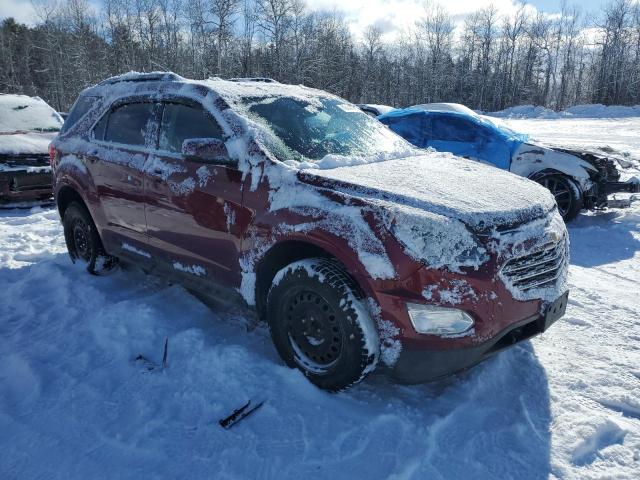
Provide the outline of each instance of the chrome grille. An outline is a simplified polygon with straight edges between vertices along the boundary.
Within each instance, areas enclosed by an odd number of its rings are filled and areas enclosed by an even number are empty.
[[[547,244],[534,252],[521,256],[510,259],[502,268],[501,273],[512,286],[522,291],[526,291],[534,289],[543,288],[554,285],[556,281],[564,271],[566,262],[566,242],[563,238],[561,241]]]

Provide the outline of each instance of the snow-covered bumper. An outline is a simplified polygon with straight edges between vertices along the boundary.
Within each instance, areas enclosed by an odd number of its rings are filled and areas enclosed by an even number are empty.
[[[0,201],[5,202],[36,200],[48,198],[52,196],[52,175],[49,168],[28,167],[23,169],[14,168],[10,170],[0,171]]]
[[[383,360],[391,358],[386,364],[392,377],[401,382],[416,383],[433,380],[469,367],[507,347],[541,333],[564,314],[568,296],[566,285],[569,250],[569,241],[564,223],[555,211],[548,216],[514,227],[491,230],[486,236],[478,235],[489,259],[478,268],[470,267],[456,271],[430,268],[424,265],[402,281],[387,281],[375,294],[381,309],[381,319],[391,321],[398,329],[396,338],[382,338]],[[385,355],[385,349],[393,347],[397,352],[395,356]],[[418,306],[423,306],[422,314]]]
[[[563,295],[549,305],[544,313],[531,316],[513,323],[502,329],[499,333],[485,341],[467,346],[437,349],[406,348],[402,350],[391,374],[395,380],[404,383],[422,383],[438,379],[469,368],[497,353],[518,343],[526,340],[545,331],[565,314],[569,291]]]

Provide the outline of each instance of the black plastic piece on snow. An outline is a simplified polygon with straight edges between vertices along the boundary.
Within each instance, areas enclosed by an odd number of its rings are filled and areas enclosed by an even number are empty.
[[[251,399],[246,404],[239,408],[233,411],[229,416],[224,418],[219,421],[219,423],[224,429],[229,429],[233,426],[238,423],[242,420],[246,418],[260,408],[264,404],[264,400],[252,408],[249,408],[251,404]]]
[[[148,372],[160,369],[163,370],[167,367],[168,347],[168,336],[165,339],[162,363],[159,365],[151,361],[142,354],[138,355],[135,359],[136,362],[140,362]]]

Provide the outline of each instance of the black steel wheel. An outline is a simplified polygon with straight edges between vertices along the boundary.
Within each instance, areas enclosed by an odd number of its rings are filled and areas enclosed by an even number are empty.
[[[97,230],[93,221],[85,206],[73,201],[66,209],[64,213],[63,220],[64,234],[68,252],[71,258],[74,263],[78,260],[86,263],[87,269],[90,273],[98,275],[108,272],[117,264],[117,259],[106,254]]]
[[[282,269],[276,276],[267,298],[267,319],[274,344],[283,360],[291,367],[300,369],[308,379],[321,388],[331,391],[342,390],[362,380],[377,364],[379,353],[379,340],[375,326],[362,302],[353,282],[337,261],[321,258],[314,258],[296,262]]]
[[[563,219],[567,222],[571,221],[577,216],[581,209],[583,204],[582,194],[579,187],[573,180],[566,176],[558,174],[551,174],[538,179],[539,183],[546,188],[553,194],[557,204],[558,210]]]
[[[336,313],[332,305],[322,296],[317,292],[305,289],[291,289],[285,293],[280,306],[280,318],[284,319],[290,343],[299,361],[308,369],[316,373],[322,373],[328,371],[336,362],[341,354],[344,332],[341,323],[337,321]]]

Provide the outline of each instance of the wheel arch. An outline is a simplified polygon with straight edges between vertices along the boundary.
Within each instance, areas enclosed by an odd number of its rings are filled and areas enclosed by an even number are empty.
[[[366,286],[357,279],[362,276],[350,266],[348,259],[330,252],[327,247],[317,242],[307,240],[296,239],[281,240],[266,251],[257,264],[255,270],[256,275],[255,290],[256,310],[261,319],[265,319],[266,307],[266,300],[270,285],[277,272],[291,263],[308,258],[318,257],[334,259],[343,267],[347,275],[352,279],[360,294],[364,297],[367,290]]]
[[[548,176],[555,175],[561,175],[569,178],[574,180],[577,184],[579,180],[563,171],[552,168],[546,168],[529,174],[527,178],[534,181],[538,181],[543,178]]]
[[[72,202],[76,201],[82,205],[90,212],[87,203],[79,192],[73,187],[68,185],[64,185],[57,191],[56,198],[56,203],[60,217],[64,219],[64,214],[67,208]]]

